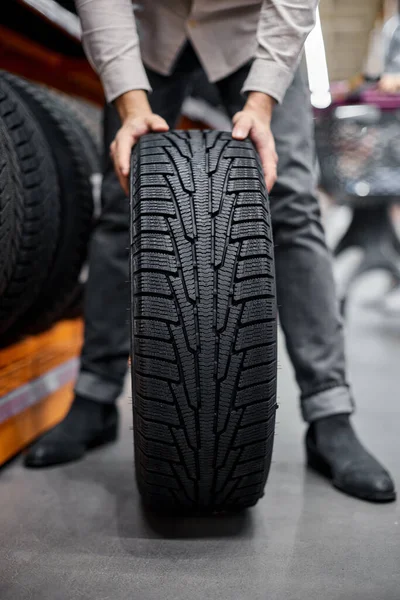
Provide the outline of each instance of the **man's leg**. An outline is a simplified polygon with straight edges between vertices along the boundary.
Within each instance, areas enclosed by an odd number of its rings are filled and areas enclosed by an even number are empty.
[[[89,260],[89,274],[85,297],[85,335],[81,358],[81,367],[75,389],[75,398],[70,411],[64,420],[35,444],[26,457],[25,466],[38,467],[75,460],[83,456],[87,448],[115,438],[117,426],[117,413],[115,402],[122,390],[130,348],[128,321],[129,295],[128,272],[129,222],[129,203],[117,180],[109,154],[109,147],[120,126],[118,114],[113,106],[106,106],[104,113],[104,170],[102,188],[102,213],[92,237]],[[193,51],[189,48],[184,51],[178,61],[174,73],[168,78],[152,72],[148,74],[153,91],[149,98],[153,111],[165,118],[172,128],[176,123],[189,81],[191,72],[197,65]]]
[[[301,406],[304,419],[311,424],[307,438],[307,447],[309,460],[332,474],[336,485],[355,495],[385,500],[394,498],[393,486],[388,475],[373,458],[368,455],[355,436],[348,417],[353,412],[353,401],[346,380],[343,332],[335,291],[330,253],[327,249],[316,191],[314,139],[310,101],[305,74],[302,67],[297,72],[281,106],[275,107],[272,125],[278,156],[278,179],[271,194],[271,212],[274,233],[277,291],[280,320],[285,336],[288,350],[301,392]],[[231,116],[242,108],[244,100],[239,93],[250,66],[245,66],[236,73],[219,83],[220,93]]]
[[[130,292],[128,281],[129,213],[129,203],[117,179],[108,150],[120,126],[120,119],[114,106],[106,106],[104,114],[104,137],[105,167],[102,188],[102,214],[91,241],[89,278],[87,283],[85,307],[85,338],[81,356],[81,368],[75,387],[76,394],[100,402],[114,403],[120,394],[124,381],[130,349],[128,321],[129,298]],[[154,112],[164,117],[172,128],[179,115],[185,88],[175,77],[171,79],[152,73],[148,73],[154,91],[149,98]]]

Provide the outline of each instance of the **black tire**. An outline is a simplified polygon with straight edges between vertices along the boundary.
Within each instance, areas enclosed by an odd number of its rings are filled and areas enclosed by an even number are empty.
[[[75,123],[80,139],[82,150],[85,154],[88,165],[93,195],[93,218],[94,226],[101,214],[102,209],[101,204],[101,190],[102,174],[101,157],[102,149],[99,141],[101,130],[101,111],[96,108],[49,89],[45,91],[58,105],[66,117]]]
[[[101,119],[101,111],[99,109],[79,103],[76,100],[52,90],[48,90],[47,93],[60,106],[70,119],[74,120],[81,135],[81,142],[87,157],[90,167],[90,173],[101,173],[100,157],[101,147],[98,141],[99,133],[101,129],[100,123]]]
[[[0,115],[7,129],[18,159],[24,193],[24,206],[20,241],[15,266],[9,282],[0,299],[0,334],[4,334],[28,309],[35,301],[47,276],[54,255],[59,229],[59,206],[58,183],[55,168],[49,148],[45,139],[30,111],[0,73]],[[7,339],[2,336],[2,344]]]
[[[79,283],[76,288],[73,296],[63,315],[63,319],[68,320],[72,320],[84,317],[84,306],[85,290],[85,286],[83,283]]]
[[[228,133],[198,132],[155,134],[143,138],[133,154],[131,188],[132,233],[130,250],[132,306],[132,372],[136,475],[139,489],[146,505],[159,510],[202,513],[240,510],[255,504],[262,495],[270,467],[275,426],[277,361],[276,350],[276,308],[273,248],[268,198],[259,160],[250,142],[235,142]]]
[[[16,260],[21,237],[21,229],[24,206],[24,202],[20,171],[17,157],[10,138],[3,121],[0,118],[0,298],[8,284],[15,267]]]
[[[63,316],[69,304],[73,300],[79,286],[79,275],[87,255],[88,245],[92,227],[93,213],[93,199],[91,179],[93,157],[88,158],[83,140],[83,127],[55,96],[48,94],[45,90],[11,74],[3,73],[4,77],[27,104],[40,125],[47,140],[51,145],[60,184],[61,221],[62,225],[53,264],[45,285],[35,303],[26,314],[23,321],[19,326],[22,332],[37,333],[47,329]]]

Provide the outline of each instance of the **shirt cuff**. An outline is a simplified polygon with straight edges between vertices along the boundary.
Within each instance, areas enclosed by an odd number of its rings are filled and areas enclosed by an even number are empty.
[[[150,92],[152,91],[145,69],[141,60],[132,61],[132,57],[119,56],[117,59],[111,61],[103,68],[99,74],[102,82],[106,99],[109,104],[118,97],[127,92],[133,90],[144,90]]]
[[[294,77],[294,73],[282,66],[271,60],[262,58],[256,58],[253,63],[247,78],[242,89],[242,93],[247,93],[253,91],[258,92],[262,92],[274,98],[278,103],[282,103],[284,96]]]

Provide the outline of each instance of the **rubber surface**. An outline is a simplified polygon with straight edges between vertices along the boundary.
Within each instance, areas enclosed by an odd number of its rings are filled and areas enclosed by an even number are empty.
[[[50,89],[45,92],[60,108],[68,119],[74,121],[76,127],[79,132],[81,144],[89,164],[90,173],[101,173],[102,169],[100,163],[100,156],[101,148],[97,141],[97,130],[102,128],[97,124],[101,116],[101,110],[97,111],[93,108],[85,105],[81,107],[76,100]],[[85,108],[89,115],[84,112],[83,108]]]
[[[276,409],[276,310],[273,247],[268,198],[259,160],[250,142],[235,142],[228,133],[197,131],[144,136],[133,154],[131,181],[131,250],[133,401],[136,472],[138,485],[145,504],[160,510],[201,513],[238,510],[254,505],[262,495],[271,463]]]
[[[77,120],[53,94],[49,94],[43,89],[13,75],[3,74],[5,78],[28,105],[40,125],[45,136],[52,149],[60,184],[61,228],[52,268],[37,300],[26,314],[22,322],[18,323],[20,331],[35,333],[45,330],[64,315],[66,309],[74,298],[79,286],[79,275],[87,255],[88,245],[92,225],[93,211],[93,198],[91,180],[92,168],[99,167],[99,160],[93,165],[96,158],[95,151],[88,158],[86,151],[88,133],[83,134],[83,126]]]
[[[23,193],[21,182],[21,176],[17,158],[13,145],[4,123],[0,118],[0,297],[9,281],[14,269],[21,236],[21,229],[24,204]]]
[[[18,249],[15,267],[8,284],[0,299],[0,334],[6,332],[35,301],[52,263],[59,231],[59,196],[58,183],[54,163],[47,142],[29,110],[0,73],[0,116],[5,124],[17,156],[21,174],[21,180],[24,192],[24,207],[21,228],[21,242]],[[2,343],[6,340],[2,336]]]

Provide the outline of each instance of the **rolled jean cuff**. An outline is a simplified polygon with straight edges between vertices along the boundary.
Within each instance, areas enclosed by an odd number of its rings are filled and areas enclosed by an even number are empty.
[[[314,395],[303,399],[301,405],[302,414],[305,421],[309,423],[322,418],[337,414],[350,414],[354,412],[355,405],[348,386],[338,386],[320,392]]]
[[[106,379],[97,374],[86,371],[81,371],[77,379],[75,387],[75,394],[79,395],[100,403],[106,403],[110,404],[115,403],[122,390],[122,386],[123,385],[109,379]]]

